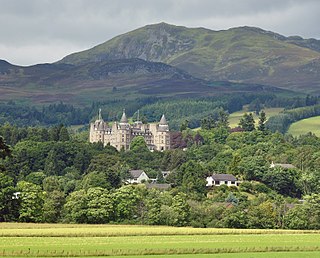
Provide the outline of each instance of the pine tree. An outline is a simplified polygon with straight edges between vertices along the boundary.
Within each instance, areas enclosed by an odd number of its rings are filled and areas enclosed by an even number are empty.
[[[267,119],[266,117],[266,113],[262,110],[260,113],[259,117],[258,128],[259,131],[264,132],[266,131],[265,123]]]
[[[63,126],[64,127],[61,127],[59,134],[59,141],[69,141],[70,139],[70,138],[67,128]]]
[[[244,131],[251,131],[255,130],[255,123],[252,113],[247,114],[246,112],[240,120],[239,125]]]

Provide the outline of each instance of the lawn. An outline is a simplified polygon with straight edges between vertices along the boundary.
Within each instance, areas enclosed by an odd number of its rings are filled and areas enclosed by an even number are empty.
[[[316,116],[316,117],[307,118],[294,123],[289,127],[288,134],[292,134],[293,136],[297,136],[311,132],[318,136],[320,136],[320,116]]]
[[[92,256],[131,257],[140,257],[144,256],[161,258],[162,257],[196,257],[200,258],[211,257],[302,257],[320,257],[320,231],[259,230],[211,229],[140,226],[112,225],[75,225],[53,224],[26,224],[0,223],[0,256],[17,257],[21,256],[36,257],[63,257],[67,256],[82,257]]]
[[[230,114],[229,119],[229,123],[231,128],[237,127],[240,120],[246,111],[248,113],[251,113],[247,110],[248,106],[245,106],[243,110],[235,112]],[[264,111],[266,113],[267,119],[272,116],[274,116],[283,111],[283,108],[265,108]],[[256,121],[256,127],[258,124],[258,114],[257,116],[254,112],[250,112],[253,113],[255,121]]]

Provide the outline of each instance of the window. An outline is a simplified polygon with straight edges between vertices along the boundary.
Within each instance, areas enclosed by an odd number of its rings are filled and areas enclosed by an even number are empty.
[[[215,181],[215,185],[220,185],[220,181]]]
[[[228,184],[228,181],[225,181],[225,184]]]
[[[231,184],[235,184],[235,181],[231,181]]]

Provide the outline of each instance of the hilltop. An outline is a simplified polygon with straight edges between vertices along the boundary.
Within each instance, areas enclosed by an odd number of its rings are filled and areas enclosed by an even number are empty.
[[[57,63],[80,64],[91,62],[129,58],[138,58],[154,62],[162,62],[179,68],[198,78],[217,81],[230,81],[265,84],[303,92],[319,92],[320,75],[318,71],[320,67],[320,41],[315,39],[304,39],[298,36],[286,37],[276,33],[253,27],[239,27],[226,30],[216,31],[203,28],[189,28],[161,23],[143,27],[116,37],[88,50],[67,56]]]

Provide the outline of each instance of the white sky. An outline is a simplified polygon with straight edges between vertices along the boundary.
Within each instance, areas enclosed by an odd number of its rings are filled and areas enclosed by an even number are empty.
[[[53,62],[58,60],[71,53],[87,49],[106,41],[118,35],[148,24],[163,22],[190,27],[204,27],[209,29],[218,30],[241,26],[253,26],[279,33],[286,36],[297,35],[307,38],[315,38],[320,39],[320,0],[315,0],[0,0],[0,58],[19,65],[30,65],[38,63]]]

